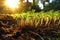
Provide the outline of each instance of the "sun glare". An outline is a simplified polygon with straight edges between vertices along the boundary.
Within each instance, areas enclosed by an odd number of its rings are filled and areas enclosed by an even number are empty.
[[[19,0],[6,0],[6,3],[5,3],[8,7],[13,8],[18,8]]]

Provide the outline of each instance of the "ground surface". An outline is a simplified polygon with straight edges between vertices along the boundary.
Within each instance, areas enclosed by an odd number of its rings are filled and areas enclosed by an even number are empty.
[[[0,39],[3,40],[60,40],[60,13],[58,11],[54,12],[52,11],[48,11],[50,12],[43,12],[37,13],[31,12],[16,14],[0,14],[0,36],[1,34]]]

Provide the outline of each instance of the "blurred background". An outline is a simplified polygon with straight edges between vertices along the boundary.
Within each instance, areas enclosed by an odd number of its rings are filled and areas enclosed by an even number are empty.
[[[9,12],[13,12],[11,11],[18,12],[25,12],[35,10],[35,12],[46,11],[52,10],[57,11],[55,10],[60,10],[59,6],[60,8],[60,0],[17,0],[19,1],[15,0],[15,3],[16,5],[14,7],[14,1],[13,3],[14,0],[12,1],[13,0],[8,1],[10,0],[6,1],[8,0],[0,0],[0,13],[7,12],[5,11]],[[11,6],[11,4],[12,4],[12,5]],[[18,5],[18,6],[17,7],[17,5]]]

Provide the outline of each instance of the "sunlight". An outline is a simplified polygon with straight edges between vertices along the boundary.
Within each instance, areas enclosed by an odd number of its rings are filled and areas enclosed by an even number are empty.
[[[29,0],[29,2],[33,2],[33,0]]]
[[[53,0],[48,1],[51,3],[52,3]]]
[[[29,2],[33,2],[33,0],[28,0]],[[27,0],[24,0],[25,3]]]
[[[6,3],[5,3],[8,7],[13,8],[18,8],[19,0],[6,0]]]
[[[44,9],[44,7],[42,3],[41,2],[40,0],[38,4],[41,9]]]

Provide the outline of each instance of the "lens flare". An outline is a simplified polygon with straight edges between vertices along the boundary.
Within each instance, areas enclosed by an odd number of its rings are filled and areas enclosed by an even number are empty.
[[[6,0],[6,3],[5,3],[8,7],[13,8],[18,8],[19,0]]]

